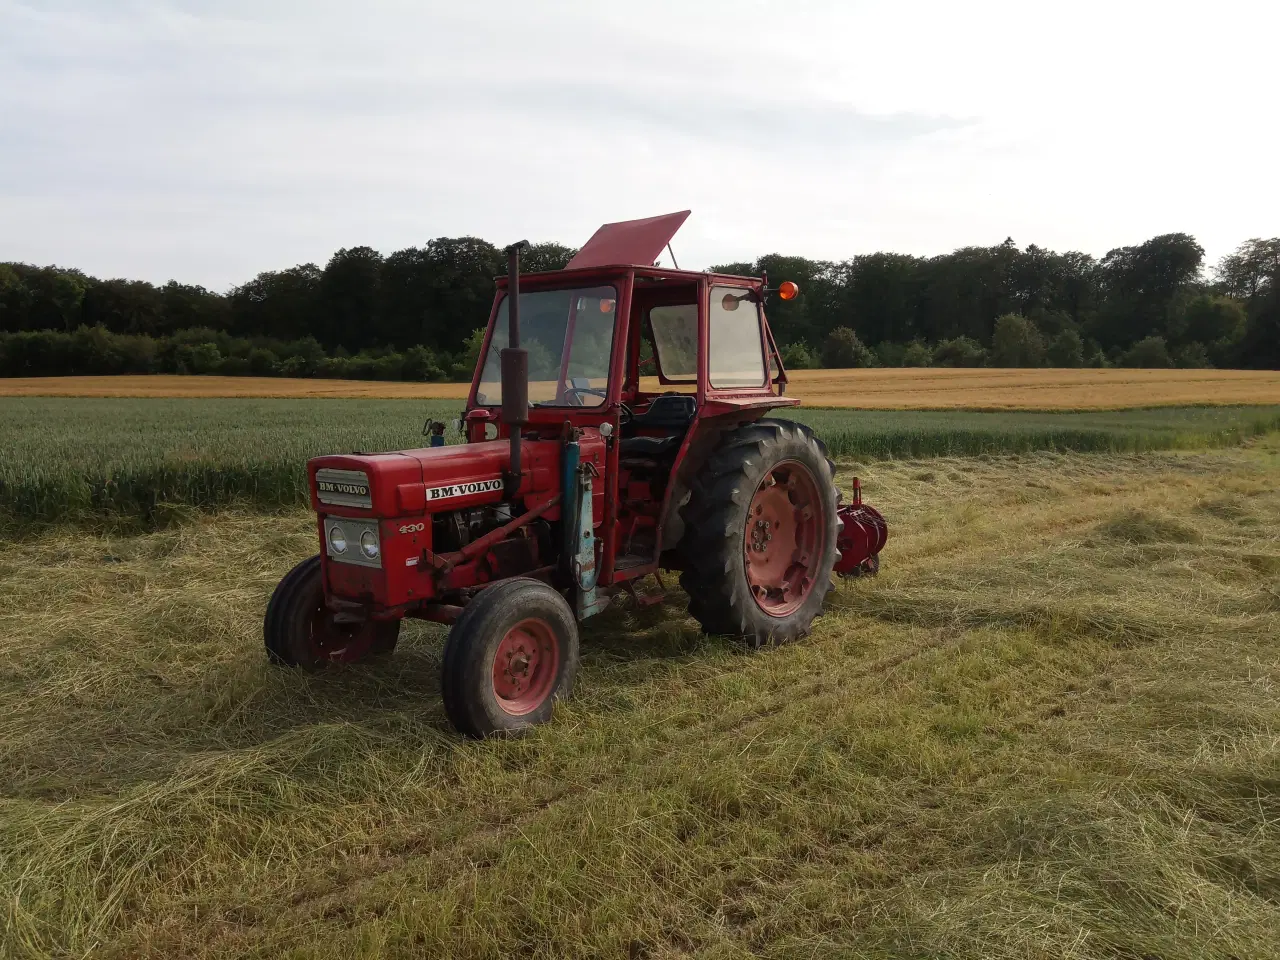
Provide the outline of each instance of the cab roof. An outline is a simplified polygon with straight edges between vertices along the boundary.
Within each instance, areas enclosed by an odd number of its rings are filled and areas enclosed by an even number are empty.
[[[565,269],[579,269],[618,265],[652,266],[692,211],[684,211],[642,219],[603,224],[570,261]]]

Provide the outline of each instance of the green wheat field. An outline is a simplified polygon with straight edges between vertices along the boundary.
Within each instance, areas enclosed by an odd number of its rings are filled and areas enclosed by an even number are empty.
[[[69,521],[136,520],[150,526],[162,525],[189,508],[203,509],[239,505],[268,508],[306,504],[305,460],[324,453],[393,450],[425,445],[421,429],[427,417],[450,421],[461,412],[458,401],[315,399],[126,399],[0,398],[0,523],[15,525]],[[1039,452],[1133,452],[1230,446],[1280,426],[1280,406],[1179,408],[1081,413],[894,412],[799,408],[784,414],[814,426],[835,457],[876,459]]]
[[[411,623],[391,659],[311,676],[269,666],[261,649],[262,610],[280,575],[316,549],[314,525],[301,501],[302,462],[315,453],[417,444],[423,418],[455,415],[456,405],[410,401],[5,400],[0,409],[0,958],[778,958],[1098,958],[1102,960],[1269,960],[1280,947],[1280,408],[1189,409],[1089,414],[800,413],[833,447],[846,493],[855,473],[891,525],[880,577],[842,582],[809,639],[757,653],[698,631],[677,588],[652,609],[624,601],[584,625],[579,682],[552,722],[521,739],[466,742],[448,729],[439,698],[443,627]]]

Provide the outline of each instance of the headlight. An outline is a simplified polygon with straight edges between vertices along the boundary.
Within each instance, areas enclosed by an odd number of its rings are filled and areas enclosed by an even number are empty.
[[[347,546],[347,542],[344,530],[341,526],[335,524],[330,528],[329,535],[329,543],[334,552],[340,554],[345,553]]]
[[[378,539],[374,531],[370,530],[366,530],[360,537],[360,543],[361,549],[364,555],[371,560],[377,558],[379,554],[379,546]]]

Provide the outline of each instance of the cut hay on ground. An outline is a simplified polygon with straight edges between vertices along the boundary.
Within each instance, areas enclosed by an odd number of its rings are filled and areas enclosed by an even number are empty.
[[[811,406],[923,410],[1104,410],[1169,406],[1260,404],[1280,404],[1280,371],[1084,369],[949,369],[888,368],[867,370],[803,370],[790,373],[790,394]],[[155,375],[151,376],[30,378],[0,379],[0,396],[320,398],[461,399],[467,395],[469,384],[455,384],[237,377]],[[656,379],[645,385],[658,390]]]
[[[91,535],[69,528],[6,546],[0,569],[0,957],[550,958],[945,957],[955,960],[1271,958],[1280,942],[1280,487],[1280,442],[1270,437],[1230,451],[1121,455],[1052,454],[840,464],[846,493],[856,472],[894,529],[879,579],[843,583],[808,640],[758,654],[698,633],[676,589],[659,608],[617,607],[585,625],[578,688],[551,723],[522,740],[464,742],[445,727],[438,688],[443,629],[411,623],[389,660],[310,676],[267,666],[261,645],[261,611],[278,577],[317,546],[311,515],[227,513],[142,536]]]

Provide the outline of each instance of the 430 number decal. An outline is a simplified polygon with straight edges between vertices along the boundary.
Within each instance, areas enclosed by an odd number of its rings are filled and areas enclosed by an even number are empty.
[[[425,522],[419,522],[417,523],[401,525],[397,531],[401,534],[420,532],[425,530]]]

